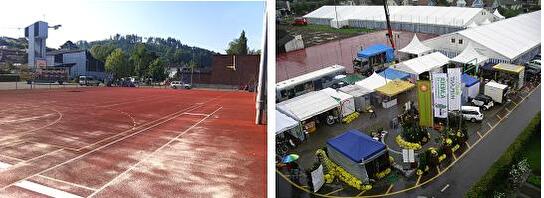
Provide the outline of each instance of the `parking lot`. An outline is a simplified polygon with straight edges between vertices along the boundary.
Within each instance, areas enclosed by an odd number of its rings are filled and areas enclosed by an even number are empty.
[[[254,125],[254,94],[245,92],[228,92],[224,91],[116,88],[79,88],[0,91],[0,126],[0,197],[10,196],[25,197],[48,197],[53,195],[63,197],[164,197],[183,196],[188,194],[209,197],[262,197],[266,191],[266,164],[265,126]]]

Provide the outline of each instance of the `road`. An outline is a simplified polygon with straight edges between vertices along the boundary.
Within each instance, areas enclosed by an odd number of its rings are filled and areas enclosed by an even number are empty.
[[[434,197],[463,197],[468,190],[489,168],[504,152],[507,148],[529,123],[532,118],[540,111],[541,103],[541,90],[539,86],[532,95],[525,99],[517,108],[513,110],[509,116],[496,126],[494,130],[490,131],[490,134],[478,144],[462,159],[441,176],[436,179],[429,184],[417,189],[400,194],[394,197],[415,197],[419,196]]]

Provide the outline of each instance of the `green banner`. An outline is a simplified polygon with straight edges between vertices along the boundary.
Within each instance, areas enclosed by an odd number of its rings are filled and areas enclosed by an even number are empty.
[[[432,127],[433,121],[431,94],[431,88],[430,81],[426,80],[418,80],[417,83],[418,106],[419,112],[419,122],[420,126],[423,126]]]

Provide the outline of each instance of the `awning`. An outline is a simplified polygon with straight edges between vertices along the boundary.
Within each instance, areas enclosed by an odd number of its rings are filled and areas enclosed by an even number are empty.
[[[415,33],[414,36],[411,42],[405,47],[399,50],[399,52],[407,53],[410,54],[414,54],[419,55],[428,52],[432,50],[431,48],[426,46],[423,43],[422,44]]]
[[[373,73],[372,75],[362,80],[355,83],[355,85],[360,86],[369,90],[373,90],[373,91],[377,88],[386,85],[387,81],[388,82],[392,80],[387,79],[376,73]]]
[[[289,116],[298,121],[303,121],[320,114],[340,106],[339,102],[325,93],[317,91],[313,91],[285,101],[281,102],[276,105],[277,110]]]
[[[381,87],[377,88],[376,91],[377,91],[384,95],[391,97],[397,95],[410,89],[415,87],[415,85],[407,81],[398,80],[394,80]]]
[[[449,63],[450,59],[441,53],[439,52],[436,52],[429,54],[402,62],[392,66],[395,69],[403,71],[409,73],[418,75],[424,72],[430,71],[434,69],[439,68]]]
[[[346,93],[337,91],[334,89],[330,88],[326,88],[319,91],[322,92],[338,100],[342,101],[347,100],[351,98],[353,98],[354,97]]]
[[[275,115],[276,113],[276,135],[286,131],[294,128],[298,126],[299,124],[299,122],[298,122],[286,115],[277,110],[276,109]]]
[[[465,73],[463,75],[462,73],[461,79],[462,83],[464,83],[466,87],[469,87],[473,85],[478,83],[479,81],[478,79]]]
[[[351,74],[339,80],[346,83],[347,84],[351,85],[356,84],[354,83],[362,80],[365,78],[362,75],[358,74]]]
[[[470,42],[460,54],[450,60],[452,61],[465,64],[472,63],[479,64],[483,63],[488,60],[488,57],[482,55],[475,50],[472,44],[472,42]]]
[[[519,73],[524,71],[524,67],[522,66],[512,64],[504,63],[500,63],[494,66],[493,65],[493,69],[500,70],[498,71],[503,71],[513,73]]]
[[[375,140],[371,137],[357,130],[353,130],[353,129],[342,134],[328,140],[327,144],[332,147],[345,156],[351,160],[355,162],[360,163],[364,160],[370,159],[375,155],[379,153],[386,148],[385,144]]]
[[[369,90],[360,86],[354,85],[349,85],[339,88],[339,91],[349,94],[355,97],[360,97],[373,92],[373,90]]]
[[[407,73],[402,71],[397,70],[390,68],[386,68],[385,70],[379,73],[379,75],[386,78],[391,80],[400,79],[405,79],[409,78],[410,74]]]

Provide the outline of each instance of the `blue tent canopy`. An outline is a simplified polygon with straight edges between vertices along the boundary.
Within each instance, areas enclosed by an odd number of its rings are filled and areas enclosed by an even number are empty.
[[[357,57],[362,58],[368,58],[384,52],[386,53],[386,61],[389,62],[394,60],[394,52],[393,48],[390,47],[383,44],[375,44],[377,45],[372,45],[362,50],[357,53]]]
[[[469,87],[479,82],[480,81],[476,78],[469,75],[465,73],[463,73],[461,77],[462,84],[463,82],[467,88],[468,87]]]
[[[386,146],[380,142],[373,139],[369,136],[357,130],[350,130],[346,132],[333,138],[328,140],[327,144],[335,149],[353,161],[359,163],[361,163],[363,159],[368,159],[385,149],[386,149]]]
[[[409,74],[405,72],[389,68],[386,68],[386,69],[378,74],[381,75],[381,76],[391,80],[400,79],[405,79],[409,78],[410,74]]]

